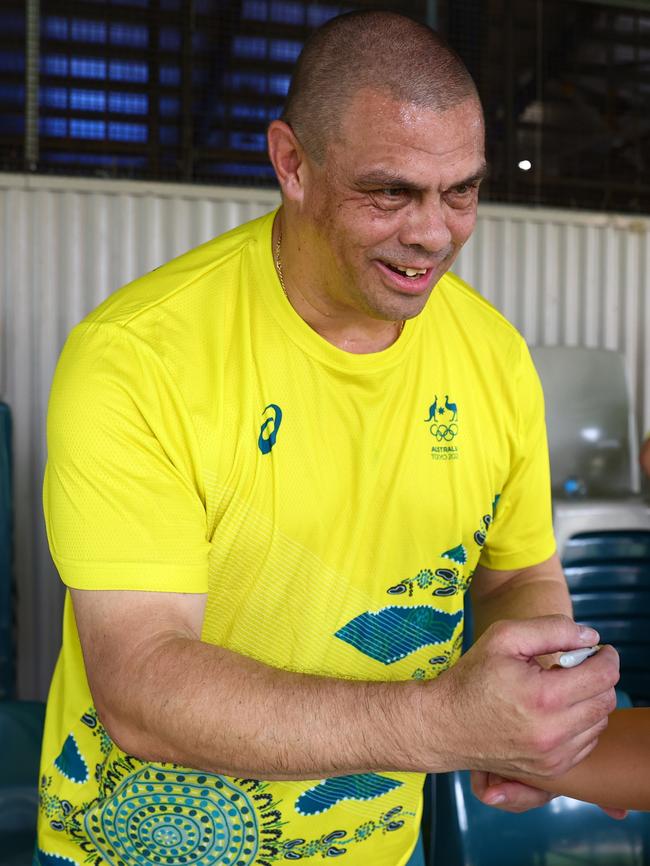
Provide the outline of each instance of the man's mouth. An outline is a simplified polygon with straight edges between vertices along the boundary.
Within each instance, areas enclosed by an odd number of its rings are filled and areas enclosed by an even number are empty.
[[[383,274],[384,278],[394,290],[411,295],[419,295],[431,289],[431,282],[435,267],[422,267],[423,262],[415,262],[407,265],[394,263],[381,259],[375,259],[375,264]]]
[[[384,265],[394,272],[404,275],[410,278],[415,278],[424,275],[428,272],[429,268],[419,268],[407,266],[401,266],[392,264],[388,262],[383,262]]]

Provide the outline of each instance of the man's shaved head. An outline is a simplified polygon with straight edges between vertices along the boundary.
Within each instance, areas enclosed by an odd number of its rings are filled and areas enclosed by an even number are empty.
[[[386,92],[396,101],[420,105],[441,113],[472,97],[479,101],[475,85],[461,59],[434,30],[399,14],[381,11],[362,11],[349,13],[332,19],[313,33],[306,43],[296,65],[282,118],[290,125],[312,159],[321,164],[329,142],[336,136],[343,114],[357,92],[365,88]]]

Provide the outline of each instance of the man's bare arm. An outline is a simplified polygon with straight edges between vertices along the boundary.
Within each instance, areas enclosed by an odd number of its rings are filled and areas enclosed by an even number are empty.
[[[206,597],[165,593],[72,590],[72,596],[90,686],[97,710],[111,737],[124,750],[145,760],[160,760],[231,775],[273,779],[306,779],[373,771],[430,771],[472,767],[506,775],[515,771],[545,776],[565,772],[589,750],[594,728],[602,726],[611,707],[617,664],[615,654],[603,651],[559,681],[528,662],[534,655],[588,644],[594,635],[585,635],[564,616],[493,626],[454,668],[430,682],[362,682],[285,672],[199,639]]]
[[[557,553],[545,561],[523,569],[498,571],[478,566],[474,574],[471,590],[475,637],[479,637],[491,623],[506,619],[516,619],[561,613],[572,618],[572,604],[559,557]]]
[[[230,650],[200,641],[206,595],[138,592],[71,591],[91,691],[99,716],[112,738],[126,752],[148,760],[167,761],[239,777],[258,773],[268,779],[305,778],[391,768],[415,769],[415,757],[407,750],[411,738],[399,726],[405,717],[417,726],[419,691],[416,683],[365,683],[284,672]]]

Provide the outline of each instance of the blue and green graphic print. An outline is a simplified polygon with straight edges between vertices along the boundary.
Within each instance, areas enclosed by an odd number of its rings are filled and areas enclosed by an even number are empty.
[[[83,715],[74,733],[68,735],[49,775],[44,773],[40,783],[41,817],[48,829],[35,854],[33,866],[244,866],[270,866],[281,861],[340,856],[378,834],[393,834],[403,828],[406,818],[416,816],[401,805],[381,805],[382,799],[404,786],[401,780],[377,773],[342,776],[309,783],[288,783],[305,788],[290,800],[273,795],[271,784],[260,780],[235,778],[184,768],[174,764],[148,764],[116,750],[92,707]],[[334,808],[345,801],[364,802],[379,801],[374,817],[343,826]],[[328,830],[298,837],[285,834],[289,815],[300,816],[308,823],[332,813]],[[69,799],[52,792],[55,773],[70,782]],[[73,844],[74,857],[61,853],[57,838]],[[99,796],[84,796],[93,786],[99,786]],[[100,759],[95,763],[90,756],[91,752]]]

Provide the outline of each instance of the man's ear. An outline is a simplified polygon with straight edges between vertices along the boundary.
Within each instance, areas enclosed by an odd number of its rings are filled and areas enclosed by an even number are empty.
[[[273,120],[269,126],[267,132],[268,152],[282,191],[283,197],[290,201],[301,204],[304,194],[304,184],[306,172],[306,162],[307,158],[303,148],[289,125],[281,120]]]

